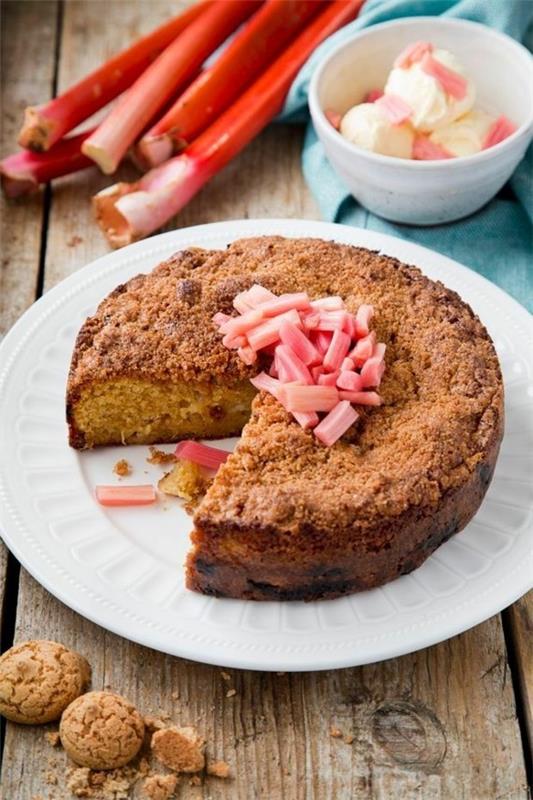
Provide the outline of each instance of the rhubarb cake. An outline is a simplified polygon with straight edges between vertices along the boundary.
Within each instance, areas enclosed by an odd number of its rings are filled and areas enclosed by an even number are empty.
[[[193,249],[178,253],[147,275],[139,275],[110,294],[81,329],[73,356],[67,391],[67,413],[72,447],[85,448],[103,444],[151,443],[242,434],[236,450],[221,467],[195,513],[191,552],[187,561],[187,586],[204,594],[261,600],[326,598],[378,586],[416,568],[444,541],[463,528],[476,512],[490,483],[503,431],[503,385],[496,353],[484,326],[457,294],[424,276],[419,269],[369,250],[313,239],[261,237],[236,241],[224,251]],[[366,303],[375,307],[374,330],[386,347],[386,369],[380,388],[381,406],[358,408],[357,420],[331,447],[296,422],[275,397],[264,391],[256,392],[249,379],[268,366],[265,355],[248,365],[224,345],[213,316],[234,315],[233,298],[256,284],[277,294],[306,291],[310,297],[340,296],[351,312]]]

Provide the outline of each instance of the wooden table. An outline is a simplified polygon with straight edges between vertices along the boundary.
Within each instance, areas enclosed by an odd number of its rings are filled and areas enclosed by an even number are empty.
[[[47,592],[3,549],[0,554],[0,588],[3,598],[3,649],[18,641],[35,638],[57,639],[87,655],[93,665],[93,688],[110,687],[130,697],[145,713],[163,707],[178,721],[196,723],[209,742],[212,755],[230,762],[234,777],[231,781],[211,780],[201,787],[182,786],[178,797],[250,800],[348,800],[354,798],[476,800],[526,798],[533,732],[533,594],[465,634],[428,649],[376,665],[310,674],[274,674],[229,670],[236,695],[226,698],[227,686],[220,669],[173,658],[123,640],[76,615]],[[2,155],[13,150],[24,106],[47,100],[136,36],[168,17],[180,3],[160,0],[37,2],[9,0],[3,4],[2,59],[3,112]],[[89,197],[110,182],[95,169],[62,180],[28,200],[2,205],[1,332],[5,332],[32,302],[52,286],[109,249],[91,218]],[[301,129],[276,125],[265,132],[184,210],[170,227],[243,217],[318,218],[318,214],[300,172]],[[3,800],[30,800],[35,796],[57,800],[70,796],[65,787],[48,785],[44,773],[50,749],[41,728],[7,725],[3,756]],[[331,725],[354,737],[351,745],[329,735]],[[122,175],[132,177],[131,168],[124,168]]]

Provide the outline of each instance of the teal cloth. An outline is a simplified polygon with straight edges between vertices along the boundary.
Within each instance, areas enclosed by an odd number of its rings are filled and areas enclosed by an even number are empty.
[[[308,123],[302,157],[304,175],[324,218],[328,220],[382,232],[410,240],[442,253],[477,271],[501,287],[533,312],[533,144],[509,182],[488,205],[472,216],[460,221],[432,227],[412,227],[386,221],[374,215],[358,204],[332,169],[316,136],[313,126]],[[285,121],[302,121],[307,119],[307,94],[310,78],[316,66],[329,51],[353,33],[370,25],[399,17],[440,15],[463,18],[483,23],[528,44],[533,38],[533,0],[378,0],[367,0],[358,19],[332,36],[318,48],[302,69],[291,87],[281,119]]]

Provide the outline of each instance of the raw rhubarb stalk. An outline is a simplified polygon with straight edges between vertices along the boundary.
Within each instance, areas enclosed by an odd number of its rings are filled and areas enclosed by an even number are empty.
[[[149,505],[155,502],[157,498],[157,493],[152,485],[119,486],[109,485],[100,485],[95,488],[96,498],[100,505],[109,507]]]
[[[156,59],[140,76],[83,146],[83,152],[93,160],[105,174],[113,173],[130,146],[146,127],[156,113],[161,110],[176,90],[194,75],[203,62],[227,37],[239,25],[257,9],[257,0],[217,0],[186,28]]]
[[[320,9],[320,4],[312,0],[268,0],[235,37],[213,65],[205,70],[184,92],[166,114],[142,137],[137,148],[141,159],[151,167],[158,165],[192,142],[195,137],[217,118],[282,50],[287,44]]]
[[[355,17],[364,0],[335,0],[324,9],[226,112],[221,115],[187,150],[146,174],[141,180],[133,184],[121,183],[112,186],[95,196],[94,204],[98,222],[112,245],[119,247],[146,236],[160,227],[183,207],[210,178],[219,171],[257,135],[280,110],[289,88],[297,72],[320,42],[344,24]]]
[[[75,136],[63,139],[46,153],[36,153],[25,150],[7,157],[0,164],[0,173],[4,192],[9,197],[16,197],[32,193],[37,190],[40,184],[44,184],[55,178],[82,170],[93,165],[92,161],[81,153],[81,143],[91,134],[92,130]]]
[[[42,106],[26,108],[25,119],[18,140],[21,146],[37,151],[47,151],[67,133],[119,95],[133,83],[159,54],[189,25],[198,18],[213,4],[213,0],[208,0],[191,7],[185,12],[163,24],[151,33],[143,37],[130,47],[122,51],[62,94]]]
[[[186,440],[179,443],[175,450],[175,454],[178,459],[183,460],[190,461],[207,468],[217,470],[227,459],[230,454],[226,451],[191,440]]]

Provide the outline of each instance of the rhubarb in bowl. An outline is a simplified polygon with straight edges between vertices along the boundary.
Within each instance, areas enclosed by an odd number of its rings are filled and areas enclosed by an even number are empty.
[[[417,17],[384,23],[355,34],[332,51],[319,65],[312,78],[309,95],[310,110],[316,132],[333,167],[357,200],[372,212],[391,221],[419,225],[432,225],[462,218],[478,210],[494,196],[509,178],[524,155],[533,132],[533,63],[527,50],[507,36],[471,21],[428,17]],[[402,151],[403,158],[371,151],[352,143],[335,128],[331,121],[331,110],[342,119],[348,110],[364,101],[370,93],[384,88],[395,59],[403,49],[416,42],[432,42],[434,47],[451,52],[464,67],[476,90],[476,108],[497,118],[501,116],[511,121],[515,130],[502,141],[475,154],[451,158],[415,160]],[[397,145],[405,149],[405,143],[400,140]]]

